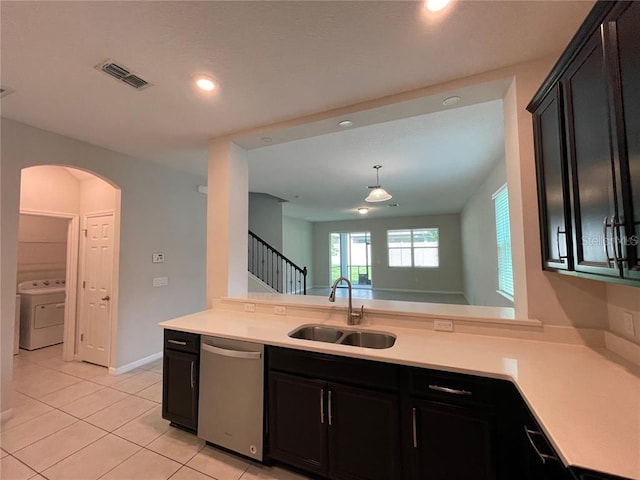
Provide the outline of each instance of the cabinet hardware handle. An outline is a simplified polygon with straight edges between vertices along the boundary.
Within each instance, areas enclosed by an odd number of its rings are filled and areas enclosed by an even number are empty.
[[[607,230],[609,226],[614,227],[609,222],[609,221],[608,217],[604,217],[603,224],[603,246],[606,260],[608,268],[609,267],[611,267],[611,263],[612,259],[609,255],[608,242]]]
[[[243,359],[254,360],[258,360],[262,358],[262,352],[258,351],[246,351],[232,350],[211,345],[203,342],[201,346],[204,351],[214,354],[227,357]]]
[[[566,231],[562,231],[560,230],[560,226],[557,226],[556,235],[556,242],[557,246],[558,256],[560,263],[565,263],[565,259],[567,258],[567,254],[563,256],[561,253],[560,246],[560,235],[562,234],[566,235]]]
[[[168,343],[169,343],[177,345],[186,346],[187,344],[187,342],[186,341],[182,341],[170,339],[169,338]]]
[[[625,226],[623,222],[615,215],[611,217],[611,223],[613,235],[614,236],[613,247],[614,260],[618,268],[623,268],[623,262],[627,260],[622,256],[622,244],[621,239],[619,235],[619,229],[620,227],[624,228]]]
[[[332,424],[332,392],[330,389],[328,392],[328,422],[331,427]]]
[[[413,447],[417,449],[417,436],[416,415],[416,408],[412,408],[412,427],[413,443]]]
[[[320,416],[321,424],[324,424],[324,415],[325,417],[324,410],[324,389],[321,389],[320,394]]]
[[[557,457],[550,455],[541,453],[533,441],[532,435],[537,436],[544,437],[541,432],[535,431],[528,429],[526,425],[524,427],[525,433],[530,444],[537,455],[540,459],[543,465],[546,464],[546,460],[558,461]]]
[[[431,385],[431,384],[427,387],[431,390],[447,393],[457,395],[461,395],[468,396],[472,395],[472,392],[467,390],[450,388],[437,385]]]
[[[193,390],[195,385],[194,374],[194,361],[191,361],[190,370],[191,388]]]

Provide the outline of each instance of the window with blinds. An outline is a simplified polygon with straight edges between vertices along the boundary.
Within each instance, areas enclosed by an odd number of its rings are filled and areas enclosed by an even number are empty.
[[[387,231],[389,267],[439,267],[439,228],[422,228],[417,229],[391,230]]]
[[[492,196],[495,205],[496,225],[497,258],[498,260],[498,292],[509,299],[513,301],[514,293],[513,274],[511,248],[511,241],[509,215],[508,191],[506,183],[497,191]]]

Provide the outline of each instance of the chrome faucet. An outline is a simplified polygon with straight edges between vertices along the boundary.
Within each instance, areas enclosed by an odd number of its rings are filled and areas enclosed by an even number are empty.
[[[349,279],[345,277],[341,276],[334,283],[331,288],[331,292],[329,296],[329,302],[335,302],[336,289],[338,285],[341,281],[345,281],[348,286],[348,300],[347,323],[349,325],[357,325],[364,316],[364,306],[362,305],[359,312],[353,312],[352,301],[352,285]]]

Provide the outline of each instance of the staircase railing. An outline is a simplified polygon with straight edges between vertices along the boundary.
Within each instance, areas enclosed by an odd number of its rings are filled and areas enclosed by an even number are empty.
[[[291,294],[301,294],[306,295],[306,287],[307,267],[300,267],[280,253],[273,247],[249,230],[248,235],[248,270],[255,276],[280,293]]]

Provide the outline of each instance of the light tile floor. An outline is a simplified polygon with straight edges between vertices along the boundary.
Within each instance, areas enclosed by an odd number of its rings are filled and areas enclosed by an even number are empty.
[[[5,480],[97,480],[303,480],[302,476],[277,468],[266,467],[208,446],[194,435],[172,427],[161,416],[161,399],[162,361],[158,360],[128,373],[117,376],[110,375],[105,368],[81,362],[62,362],[60,345],[34,351],[21,350],[19,355],[14,357],[13,416],[0,426],[0,479]]]

